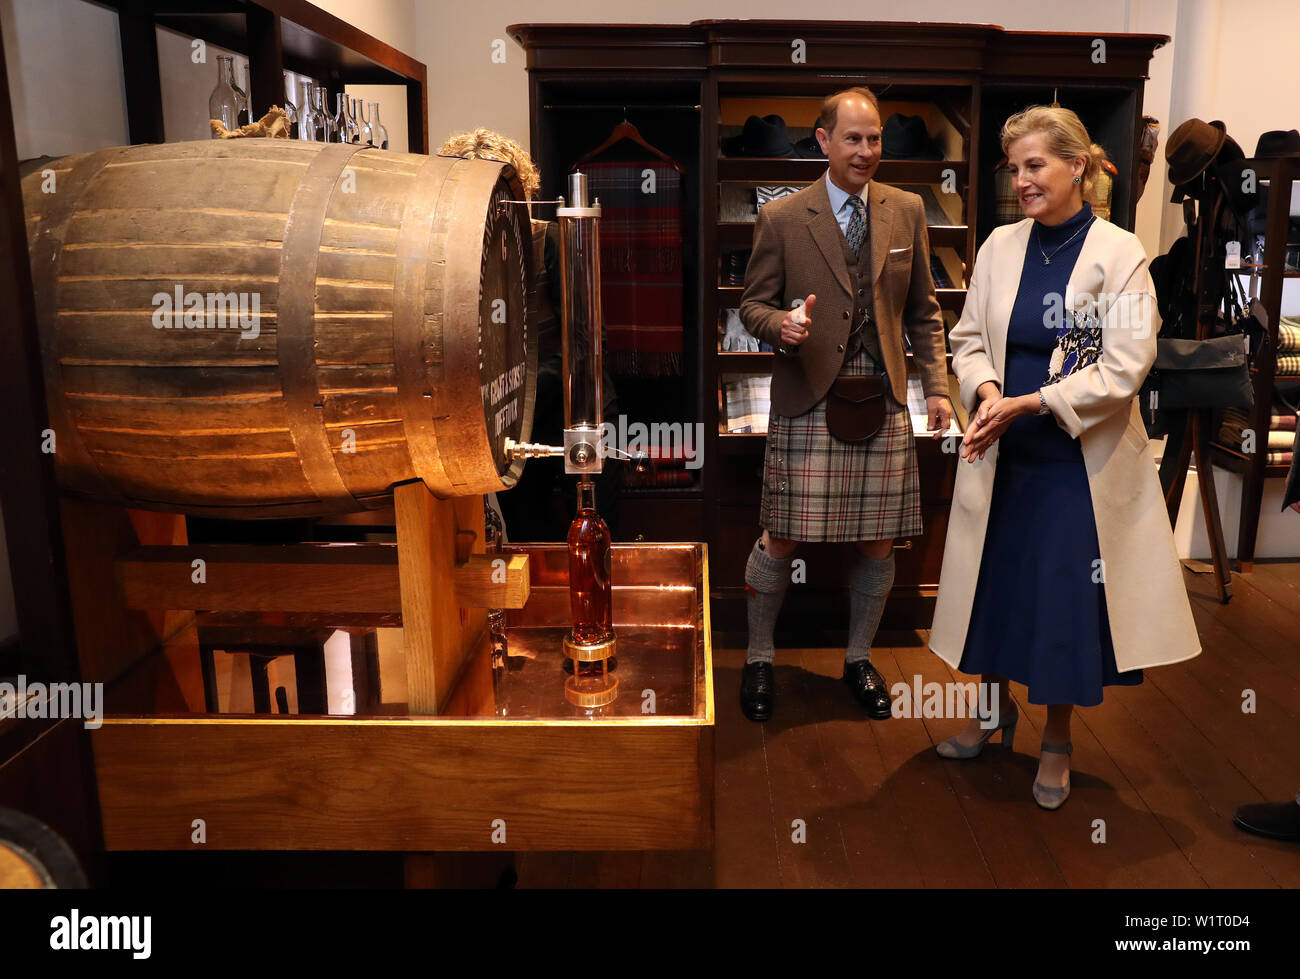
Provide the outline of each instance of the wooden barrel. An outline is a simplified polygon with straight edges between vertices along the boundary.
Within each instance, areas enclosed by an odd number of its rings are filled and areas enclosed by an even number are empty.
[[[440,497],[492,492],[514,486],[523,463],[505,457],[505,438],[525,439],[531,430],[537,353],[525,301],[533,267],[528,217],[513,200],[510,169],[499,163],[282,140],[245,139],[121,147],[55,160],[22,180],[46,387],[59,483],[69,493],[141,508],[220,517],[293,517],[349,512],[385,505],[394,484],[420,478]]]

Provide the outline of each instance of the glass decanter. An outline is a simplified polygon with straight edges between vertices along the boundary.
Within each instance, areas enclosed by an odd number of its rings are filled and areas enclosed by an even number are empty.
[[[208,105],[209,119],[220,121],[229,130],[239,129],[240,100],[234,83],[233,66],[233,56],[218,56],[218,80],[209,97]],[[212,138],[218,138],[215,132]]]
[[[323,86],[309,82],[308,91],[310,102],[310,109],[304,113],[303,122],[303,134],[305,139],[316,142],[329,142],[333,140],[333,121],[324,108],[324,91]]]
[[[371,123],[374,135],[373,139],[374,145],[381,149],[385,150],[389,150],[389,135],[387,130],[380,121],[379,114],[379,102],[369,102],[370,108]]]
[[[336,93],[336,105],[337,111],[332,120],[333,126],[333,132],[331,136],[331,141],[338,142],[350,142],[349,119],[347,109],[347,96],[342,93]]]
[[[295,100],[297,96],[296,89],[296,78],[287,71],[283,71],[283,75],[285,87],[285,98],[283,107],[289,124],[289,138],[298,138],[300,118],[298,109]],[[304,102],[304,112],[307,106]]]

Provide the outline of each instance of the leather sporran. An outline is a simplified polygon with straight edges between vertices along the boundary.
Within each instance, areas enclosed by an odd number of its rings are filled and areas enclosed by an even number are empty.
[[[887,377],[883,373],[857,376],[839,376],[833,383],[826,397],[826,423],[831,435],[842,442],[857,443],[868,440],[878,432],[883,423],[886,407]]]

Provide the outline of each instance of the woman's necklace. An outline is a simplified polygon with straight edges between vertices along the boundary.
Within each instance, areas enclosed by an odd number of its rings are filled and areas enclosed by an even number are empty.
[[[1057,254],[1076,237],[1081,232],[1088,228],[1092,222],[1097,218],[1094,214],[1064,242],[1054,250],[1050,257],[1042,248],[1040,239],[1035,241],[1043,256],[1043,265],[1050,265],[1050,259]],[[1038,225],[1036,221],[1034,231],[1038,232]]]

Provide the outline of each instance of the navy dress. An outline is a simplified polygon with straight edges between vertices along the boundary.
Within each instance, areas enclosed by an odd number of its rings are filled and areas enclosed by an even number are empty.
[[[1142,670],[1117,671],[1102,583],[1097,581],[1100,554],[1090,490],[1080,442],[1059,427],[1053,415],[1025,415],[1014,420],[1000,438],[989,518],[977,586],[960,671],[997,674],[1026,685],[1031,704],[1099,705],[1105,685],[1135,685],[1142,682]],[[1034,223],[1008,328],[1003,393],[1009,397],[1037,392],[1046,379],[1057,332],[1044,324],[1044,297],[1051,292],[1063,296],[1093,215],[1087,203],[1076,215],[1054,228]]]

